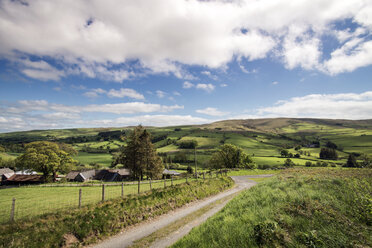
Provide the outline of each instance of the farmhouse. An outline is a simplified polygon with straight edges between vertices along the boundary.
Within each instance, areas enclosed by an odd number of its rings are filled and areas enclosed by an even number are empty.
[[[86,182],[84,181],[92,180],[96,175],[96,170],[87,170],[83,171],[72,171],[66,175],[66,179],[71,181]]]
[[[9,178],[14,175],[14,171],[8,168],[1,168],[0,171],[0,183],[7,180]]]
[[[97,180],[109,182],[116,181],[122,181],[129,178],[131,174],[129,169],[115,169],[109,170],[106,169],[102,170],[97,170],[75,171],[71,171],[71,172],[67,174],[66,179],[71,181],[75,181],[84,182],[90,180]]]

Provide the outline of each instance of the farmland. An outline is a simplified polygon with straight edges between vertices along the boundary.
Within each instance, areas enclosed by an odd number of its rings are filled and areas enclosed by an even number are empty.
[[[171,163],[177,163],[181,169],[188,165],[194,164],[194,149],[183,149],[178,145],[183,142],[192,141],[197,141],[196,155],[198,167],[207,167],[209,158],[220,144],[233,144],[240,147],[250,155],[255,163],[260,166],[275,167],[283,165],[285,159],[281,156],[280,151],[285,148],[292,154],[302,153],[299,158],[291,158],[296,165],[304,165],[308,160],[316,164],[317,161],[331,163],[339,166],[345,163],[349,154],[353,153],[357,155],[372,155],[372,121],[359,121],[312,119],[297,119],[279,118],[277,119],[235,120],[216,122],[211,124],[192,126],[162,127],[158,128],[148,127],[153,136],[153,142],[159,153],[170,158]],[[74,158],[83,166],[90,167],[94,165],[102,167],[109,167],[114,157],[126,143],[126,137],[132,128],[80,128],[76,129],[33,131],[6,133],[0,134],[0,144],[6,147],[6,152],[0,156],[8,159],[18,155],[22,151],[21,144],[37,140],[46,140],[69,143],[79,152]],[[319,160],[320,147],[324,147],[329,140],[338,146],[337,152],[340,158],[336,161]],[[187,158],[177,162],[176,155],[182,153]],[[319,147],[313,146],[311,142],[319,142]],[[294,150],[299,144],[301,149]],[[120,138],[117,133],[121,133]]]

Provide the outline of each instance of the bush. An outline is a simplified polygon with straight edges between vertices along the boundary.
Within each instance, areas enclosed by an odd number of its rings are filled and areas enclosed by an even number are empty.
[[[194,173],[193,169],[189,164],[187,168],[187,173],[192,174]]]
[[[194,149],[196,148],[198,144],[197,141],[193,140],[188,140],[184,141],[178,142],[178,145],[180,149]]]
[[[321,148],[321,150],[319,154],[320,159],[329,159],[336,160],[338,159],[338,155],[335,149],[331,148]]]
[[[288,159],[285,160],[284,165],[286,167],[293,167],[295,165],[293,161],[292,160],[288,158]]]
[[[313,166],[312,163],[313,162],[307,161],[306,160],[305,166],[308,167],[312,167]]]

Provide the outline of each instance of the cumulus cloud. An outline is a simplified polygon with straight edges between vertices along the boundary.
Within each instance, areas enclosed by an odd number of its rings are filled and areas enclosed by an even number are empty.
[[[332,74],[351,71],[361,67],[370,65],[370,36],[372,28],[371,1],[359,0],[342,1],[336,0],[301,0],[294,2],[290,0],[273,1],[269,0],[257,1],[243,0],[239,1],[155,0],[149,1],[145,0],[129,1],[109,0],[105,1],[93,0],[88,2],[83,0],[69,1],[17,1],[5,0],[0,2],[0,57],[5,58],[21,58],[28,63],[31,57],[36,59],[28,66],[24,65],[19,68],[21,72],[29,77],[44,80],[58,80],[67,75],[81,75],[119,82],[145,73],[171,73],[177,77],[192,80],[193,76],[185,70],[184,65],[200,66],[210,68],[222,68],[234,59],[250,61],[264,58],[273,55],[281,60],[288,69],[300,67],[306,70],[319,70]],[[324,36],[337,34],[333,31],[349,32],[341,25],[333,25],[349,20],[367,32],[359,44],[347,52],[337,51],[347,40],[347,35],[339,39],[339,44],[328,54],[323,50]],[[55,60],[58,68],[47,63],[51,59]],[[352,65],[344,65],[346,59],[352,59]],[[333,58],[324,61],[330,54]]]
[[[137,102],[120,103],[110,104],[93,104],[78,106],[58,104],[53,103],[43,100],[24,100],[16,102],[0,104],[0,132],[20,130],[41,129],[76,127],[88,127],[117,125],[121,124],[125,125],[138,124],[155,125],[188,124],[205,123],[207,119],[189,116],[173,115],[163,114],[185,108],[179,105],[165,105]],[[105,113],[104,117],[111,114],[112,118],[105,120],[93,113]],[[150,124],[153,119],[154,123]]]
[[[100,95],[104,94],[111,98],[122,98],[126,97],[139,100],[143,100],[145,99],[144,95],[143,95],[139,93],[133,89],[125,88],[121,88],[117,90],[113,89],[107,90],[109,91],[99,88],[95,88],[97,89],[91,89],[83,94],[85,96],[91,98],[95,98],[99,96]]]
[[[158,90],[157,89],[156,94],[159,98],[164,98],[166,94],[164,91]]]
[[[196,86],[196,90],[197,89],[203,90],[209,93],[213,91],[215,88],[216,87],[212,84],[197,84]]]
[[[189,89],[195,86],[195,85],[187,81],[186,80],[183,84],[183,88],[185,89]]]
[[[218,110],[218,109],[210,107],[206,107],[208,108],[196,110],[197,113],[203,114],[211,116],[223,116],[229,114],[228,112],[223,112]]]
[[[280,83],[278,81],[274,81],[273,83],[272,81],[272,85],[276,85]]]
[[[123,88],[122,88],[118,90],[112,89],[111,89],[107,92],[107,96],[109,97],[116,98],[121,98],[128,97],[134,99],[140,100],[144,100],[145,99],[144,95],[143,95],[139,93],[133,89]]]
[[[256,117],[305,117],[322,118],[345,119],[370,119],[372,115],[372,92],[370,91],[358,94],[354,93],[340,94],[313,94],[301,97],[296,97],[286,100],[279,101],[273,106],[259,108],[256,112]]]

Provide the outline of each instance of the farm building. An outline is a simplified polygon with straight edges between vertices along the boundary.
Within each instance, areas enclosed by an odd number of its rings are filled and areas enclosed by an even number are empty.
[[[163,178],[169,178],[173,176],[179,176],[182,174],[180,173],[179,172],[170,170],[164,169],[162,175],[163,173]]]
[[[97,180],[109,182],[116,181],[122,181],[129,178],[130,176],[130,170],[128,169],[114,169],[110,170],[104,169],[106,170],[98,170],[76,171],[72,171],[66,175],[66,179],[71,181],[75,181],[84,182],[90,180]]]
[[[36,184],[40,184],[45,182],[44,177],[41,175],[19,175],[15,174],[13,175],[5,181],[4,180],[3,184],[8,185],[21,185]]]
[[[130,176],[130,170],[128,169],[114,169],[112,170],[103,170],[97,171],[96,177],[96,180],[107,181],[105,182],[118,181],[122,181],[129,178]]]
[[[72,181],[84,182],[90,180],[94,179],[94,178],[96,175],[96,170],[86,170],[84,171],[72,171],[66,175],[66,179]]]
[[[1,168],[0,171],[0,182],[5,181],[9,178],[14,175],[14,171],[8,168]]]

